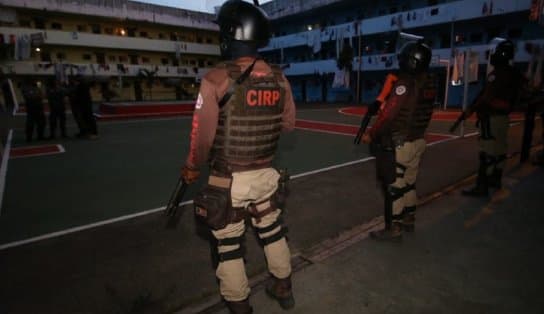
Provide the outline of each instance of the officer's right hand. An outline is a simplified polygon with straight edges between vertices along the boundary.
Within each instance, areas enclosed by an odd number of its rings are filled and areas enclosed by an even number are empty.
[[[200,174],[200,172],[198,169],[192,168],[188,166],[184,166],[181,171],[181,176],[186,183],[189,184],[194,183],[198,178]]]
[[[364,133],[362,137],[362,142],[365,144],[370,144],[372,141],[372,139],[369,133]]]

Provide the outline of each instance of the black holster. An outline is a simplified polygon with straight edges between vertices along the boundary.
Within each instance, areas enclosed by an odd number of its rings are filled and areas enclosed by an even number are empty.
[[[212,174],[209,179],[208,183],[194,198],[194,202],[195,214],[198,219],[214,230],[219,230],[225,228],[228,224],[241,221],[245,219],[245,210],[242,208],[233,208],[231,201],[231,190],[232,178],[230,175],[226,176],[219,176]]]
[[[494,137],[491,131],[491,124],[490,115],[488,114],[478,114],[478,118],[477,125],[480,129],[480,137],[481,139],[486,140],[494,139]]]
[[[376,158],[376,174],[377,178],[382,184],[387,185],[392,184],[396,179],[396,162],[395,149],[392,139],[386,139],[381,141],[381,143],[376,143],[371,145],[371,152]]]
[[[277,169],[277,170],[280,175],[280,177],[278,181],[278,187],[274,195],[274,199],[275,203],[279,209],[280,208],[285,209],[285,206],[287,198],[289,194],[289,185],[288,183],[290,179],[290,176],[286,169]]]

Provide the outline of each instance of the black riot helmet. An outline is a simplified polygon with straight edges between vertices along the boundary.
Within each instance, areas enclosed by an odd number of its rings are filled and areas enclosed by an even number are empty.
[[[402,47],[398,56],[399,67],[401,71],[413,74],[417,74],[422,73],[428,70],[432,55],[431,49],[425,44],[421,42],[409,42]]]
[[[513,42],[509,40],[505,40],[497,44],[494,52],[490,57],[490,64],[494,66],[507,65],[514,57],[514,46]]]
[[[221,7],[218,13],[216,21],[220,29],[220,44],[221,52],[223,56],[232,54],[233,45],[237,47],[241,45],[251,47],[255,49],[266,46],[270,38],[270,23],[267,14],[260,8],[250,3],[240,0],[227,0]]]

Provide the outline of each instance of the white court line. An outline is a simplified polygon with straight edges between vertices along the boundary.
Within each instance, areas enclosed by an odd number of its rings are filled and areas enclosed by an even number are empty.
[[[39,241],[61,236],[77,232],[94,228],[105,225],[138,217],[154,213],[165,210],[165,206],[132,214],[122,216],[107,220],[100,221],[95,223],[89,224],[67,229],[56,232],[46,234],[39,236],[17,241],[12,242],[0,245],[0,251],[3,250]],[[192,204],[192,200],[184,202],[183,201],[180,205]]]
[[[1,215],[3,196],[5,188],[6,177],[8,166],[9,154],[10,156],[11,143],[13,134],[13,130],[11,129],[10,128],[8,135],[5,148],[2,157],[2,159],[0,167],[0,215]]]
[[[3,250],[39,241],[57,237],[105,225],[130,219],[158,212],[165,209],[165,207],[157,208],[136,213],[94,223],[63,230],[56,232],[50,233],[35,237],[0,245],[0,251]],[[290,176],[295,179],[332,170],[351,165],[367,162],[376,158],[374,157],[366,157],[366,158],[335,165],[298,174]],[[430,146],[455,140],[461,138],[457,136],[452,137],[426,145]],[[464,136],[467,137],[478,135],[478,131]],[[184,205],[190,204],[194,201],[190,200],[180,204]]]
[[[290,176],[291,179],[295,179],[311,175],[328,171],[347,166],[366,162],[375,159],[375,157],[369,157],[365,158],[340,164],[335,165],[315,170],[302,173],[295,175]]]
[[[348,116],[363,117],[366,113],[366,112],[362,114],[357,114],[345,112],[345,110],[349,109],[354,107],[344,107],[339,109],[338,108],[338,113]]]

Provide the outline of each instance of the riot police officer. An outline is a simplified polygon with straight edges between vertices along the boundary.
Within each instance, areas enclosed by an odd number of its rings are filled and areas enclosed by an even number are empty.
[[[425,150],[426,146],[424,135],[432,114],[436,89],[427,74],[432,54],[431,49],[426,45],[420,42],[409,42],[401,48],[398,58],[400,71],[391,93],[379,112],[377,120],[370,130],[363,135],[363,142],[375,144],[377,172],[384,190],[384,206],[385,228],[371,233],[371,237],[378,240],[401,240],[403,231],[413,231],[414,227],[417,198],[415,184],[421,157]]]
[[[252,309],[248,299],[250,291],[243,261],[243,252],[240,244],[245,231],[245,218],[248,214],[263,245],[269,270],[273,278],[267,288],[268,294],[279,302],[282,308],[286,309],[294,307],[294,300],[291,288],[291,276],[290,253],[284,234],[285,230],[278,220],[281,211],[274,200],[279,178],[278,171],[271,166],[281,132],[293,130],[295,119],[295,107],[290,85],[278,66],[269,65],[259,57],[257,49],[266,45],[270,36],[270,27],[267,15],[258,6],[239,0],[228,0],[218,11],[217,22],[220,28],[220,48],[223,61],[203,77],[194,113],[192,125],[190,151],[181,175],[187,183],[193,182],[198,178],[200,167],[210,160],[210,175],[206,186],[194,199],[196,216],[204,221],[211,229],[213,236],[217,239],[218,263],[216,274],[220,282],[220,292],[232,313],[251,313]]]
[[[466,196],[479,197],[487,197],[489,187],[500,188],[503,170],[506,159],[507,149],[507,139],[509,124],[509,115],[518,99],[520,91],[524,83],[524,79],[521,73],[509,64],[514,56],[514,44],[508,40],[504,40],[497,45],[494,52],[490,56],[490,63],[494,68],[489,74],[483,89],[471,106],[461,115],[463,119],[468,118],[473,112],[477,113],[480,130],[479,147],[480,145],[478,177],[475,186],[461,193]]]

